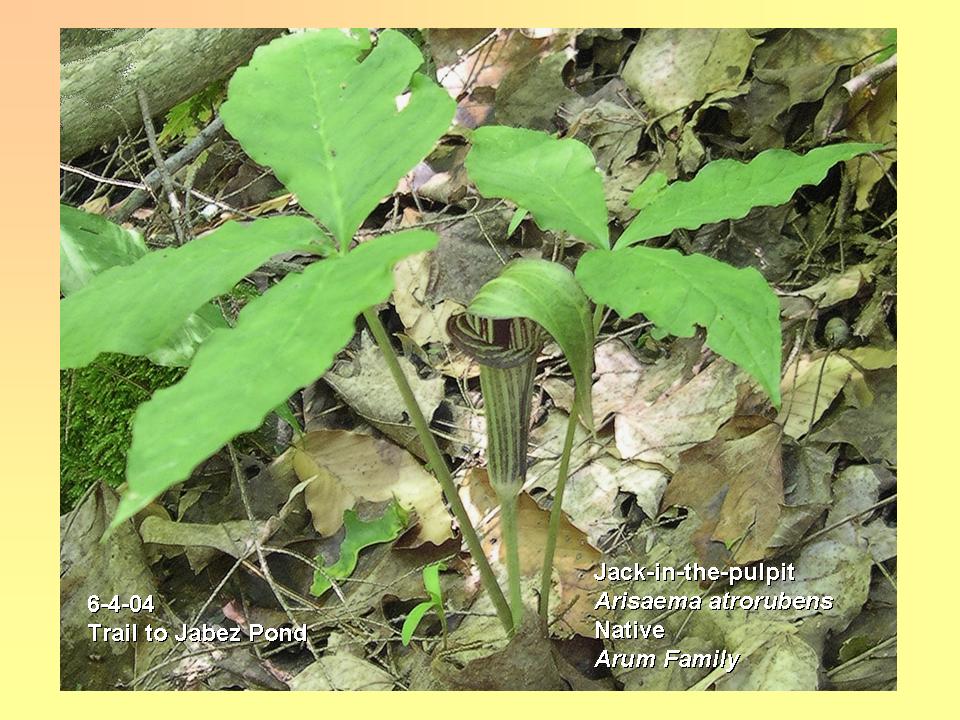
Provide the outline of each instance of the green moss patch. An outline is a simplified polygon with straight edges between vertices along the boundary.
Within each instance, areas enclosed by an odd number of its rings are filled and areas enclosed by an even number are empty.
[[[120,355],[103,355],[94,363],[84,368],[61,371],[60,378],[60,461],[60,495],[61,512],[67,512],[91,484],[101,479],[114,487],[124,482],[126,453],[131,441],[131,426],[134,413],[139,404],[149,399],[156,389],[172,384],[182,376],[184,369],[157,366],[145,358]]]

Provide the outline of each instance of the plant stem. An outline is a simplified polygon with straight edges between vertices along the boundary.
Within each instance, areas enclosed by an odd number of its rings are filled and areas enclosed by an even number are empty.
[[[386,331],[375,309],[366,309],[363,315],[383,355],[391,375],[401,394],[407,411],[428,457],[429,464],[442,489],[460,528],[461,533],[479,570],[481,582],[490,597],[498,616],[508,635],[512,635],[514,626],[511,611],[483,551],[480,540],[461,501],[449,469],[424,416],[420,409],[412,389],[401,368]]]
[[[552,570],[557,538],[562,512],[562,504],[579,412],[577,398],[575,397],[570,413],[560,461],[558,476],[550,517],[541,576],[540,601],[539,609],[542,626],[545,632],[548,627],[548,620],[549,598],[552,575]]]
[[[520,626],[523,614],[523,606],[522,602],[517,519],[517,498],[515,494],[508,495],[504,494],[500,496],[501,516],[501,538],[506,550],[507,558],[508,581],[511,611],[515,630]]]
[[[598,334],[603,321],[603,318],[606,308],[602,303],[598,303],[595,308],[593,319],[593,323],[594,337]]]

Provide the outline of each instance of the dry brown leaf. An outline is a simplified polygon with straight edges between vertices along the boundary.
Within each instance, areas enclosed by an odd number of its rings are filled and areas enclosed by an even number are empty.
[[[687,382],[648,403],[638,398],[615,416],[615,434],[617,448],[623,458],[659,464],[674,472],[678,466],[680,453],[695,444],[704,442],[713,437],[719,427],[731,417],[743,392],[756,384],[752,378],[734,365],[722,359],[717,359]]]
[[[897,123],[897,77],[895,73],[887,78],[875,89],[871,88],[859,94],[851,100],[850,112],[854,115],[849,127],[851,138],[867,142],[889,143],[896,140]],[[896,161],[895,154],[885,153],[861,157],[848,161],[848,168],[856,182],[856,210],[861,211],[869,207],[869,195],[874,186],[882,179]]]
[[[416,510],[420,531],[411,546],[429,542],[438,545],[452,537],[451,518],[444,504],[440,487],[435,479],[412,455],[392,443],[365,435],[337,430],[322,430],[305,434],[293,448],[293,466],[300,480],[314,479],[304,492],[305,502],[312,515],[315,529],[327,537],[341,528],[343,511],[362,499],[373,502],[384,502],[396,498],[401,505]]]
[[[607,436],[592,436],[579,424],[575,432],[570,467],[563,504],[565,512],[573,525],[586,533],[591,543],[597,546],[601,538],[624,523],[626,519],[618,499],[621,492],[635,494],[639,506],[652,518],[656,515],[668,476],[661,467],[637,462],[620,460],[612,439]],[[556,487],[560,456],[569,416],[557,410],[550,410],[546,421],[536,426],[531,433],[531,448],[528,455],[530,461],[525,489],[542,488],[551,494]]]
[[[864,285],[872,280],[874,273],[873,264],[866,263],[849,267],[844,272],[831,275],[826,277],[809,287],[788,294],[792,296],[799,296],[807,298],[815,303],[818,308],[823,309],[831,307],[843,301],[854,297]]]
[[[431,253],[421,253],[401,260],[394,267],[393,272],[395,283],[393,298],[394,305],[408,336],[416,343],[421,346],[434,342],[449,344],[449,336],[446,331],[446,323],[450,316],[463,310],[463,306],[451,300],[444,299],[439,304],[433,305],[426,300],[430,279]]]
[[[322,377],[356,413],[379,430],[422,458],[426,457],[418,437],[407,416],[405,403],[389,372],[382,353],[367,331],[362,331],[360,349],[347,359],[340,361]],[[422,379],[411,361],[405,357],[399,357],[399,364],[416,397],[418,404],[426,417],[431,418],[445,396],[443,377],[437,376]]]
[[[848,361],[836,353],[830,353],[828,357],[822,352],[801,356],[795,365],[789,367],[781,383],[782,405],[776,421],[782,425],[785,434],[797,439],[805,435],[816,421],[820,418],[839,394],[849,378],[853,368]]]
[[[896,350],[867,346],[828,354],[822,351],[802,356],[788,368],[781,383],[782,406],[776,421],[783,426],[785,434],[797,439],[804,437],[846,386],[862,404],[867,404],[872,397],[863,377],[863,371],[889,368],[896,365]]]
[[[621,340],[617,339],[597,345],[595,352],[595,371],[597,378],[592,391],[595,427],[600,427],[610,415],[628,411],[632,407],[642,407],[650,404],[674,386],[680,384],[700,355],[699,344],[681,340],[676,343],[676,351],[655,364],[643,364],[627,344]]]
[[[784,499],[781,448],[782,433],[779,426],[759,416],[736,416],[721,427],[714,438],[682,453],[679,467],[669,484],[663,500],[664,507],[683,506],[693,508],[702,521],[692,539],[703,564],[722,567],[729,563],[744,564],[766,558],[768,545],[777,528]]]
[[[633,494],[639,507],[650,517],[655,517],[668,481],[668,474],[661,468],[628,461],[621,461],[608,455],[602,455],[576,471],[568,478],[563,506],[572,523],[587,534],[592,543],[597,545],[602,537],[621,526],[626,520],[618,497],[621,492]]]
[[[592,637],[594,632],[594,604],[596,596],[602,589],[590,570],[600,562],[601,553],[590,545],[585,535],[564,516],[558,533],[554,563],[554,578],[559,584],[559,602],[551,602],[551,615],[555,618],[558,614],[563,617],[552,626],[552,630],[559,634],[574,633]],[[489,517],[498,504],[495,493],[489,483],[485,469],[471,468],[462,480],[460,492],[466,506],[483,539],[484,551],[494,565],[505,566],[505,551],[500,540],[499,513]],[[529,578],[538,578],[541,571],[550,513],[542,509],[526,493],[521,493],[518,504],[518,528],[521,574]]]
[[[484,89],[497,88],[510,71],[523,67],[534,59],[573,43],[576,31],[560,30],[545,33],[516,29],[498,28],[487,32],[456,29],[441,29],[428,31],[427,40],[437,60],[437,80],[451,95],[459,100],[455,123],[472,128],[490,121],[493,109],[493,93]]]

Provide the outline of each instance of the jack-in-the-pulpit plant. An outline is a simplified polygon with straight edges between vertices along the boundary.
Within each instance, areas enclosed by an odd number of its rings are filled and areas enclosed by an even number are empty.
[[[374,38],[366,31],[319,30],[288,35],[258,49],[249,63],[234,74],[221,113],[226,129],[255,161],[271,169],[310,216],[275,216],[247,223],[229,222],[184,245],[149,251],[115,226],[96,230],[123,246],[122,257],[88,263],[89,273],[68,272],[86,261],[81,253],[68,253],[61,310],[61,368],[82,367],[106,352],[156,356],[190,367],[178,384],[158,391],[137,410],[127,462],[127,485],[111,527],[125,522],[239,434],[259,428],[267,414],[324,373],[355,332],[355,321],[362,314],[380,348],[503,626],[511,634],[516,622],[461,502],[449,470],[403,372],[375,308],[390,296],[395,262],[436,246],[436,234],[412,229],[356,243],[356,233],[369,214],[431,150],[450,125],[456,105],[446,92],[418,71],[424,58],[402,33],[386,30]],[[546,620],[553,552],[574,429],[579,420],[592,430],[590,393],[595,327],[588,298],[627,317],[641,312],[663,332],[687,337],[702,325],[708,346],[753,375],[775,405],[779,405],[780,331],[777,299],[756,269],[736,269],[710,258],[643,246],[644,240],[746,214],[752,206],[786,203],[800,185],[819,182],[833,164],[880,147],[848,143],[815,149],[802,156],[779,150],[764,152],[746,164],[726,159],[707,164],[692,181],[667,184],[661,176],[650,177],[631,198],[639,213],[611,249],[602,180],[590,150],[577,141],[517,128],[483,127],[473,132],[466,170],[482,195],[513,201],[543,229],[570,236],[590,246],[573,272],[558,263],[534,260],[513,261],[477,294],[467,311],[474,317],[503,320],[516,329],[515,317],[534,322],[558,343],[571,367],[576,389],[552,512],[542,580],[540,615]],[[302,272],[290,274],[247,304],[230,328],[211,302],[276,254],[296,251],[315,258]],[[522,415],[523,393],[514,393],[512,414]],[[526,444],[504,435],[501,439],[523,451]],[[526,360],[524,383],[533,375],[534,361]],[[491,476],[502,471],[491,460]]]
[[[387,299],[393,288],[392,266],[402,258],[433,248],[438,238],[430,231],[414,230],[378,237],[353,247],[356,231],[375,207],[394,190],[400,178],[422,160],[449,126],[456,106],[447,93],[417,70],[424,61],[418,49],[398,31],[384,31],[375,39],[366,31],[321,30],[288,35],[258,49],[248,65],[235,72],[221,114],[226,128],[254,160],[269,167],[313,217],[270,217],[250,223],[229,222],[181,247],[150,252],[134,263],[105,269],[61,304],[61,367],[77,367],[93,361],[102,351],[145,355],[165,346],[195,312],[275,255],[292,250],[313,255],[319,261],[287,277],[242,309],[233,328],[215,328],[200,344],[182,381],[158,392],[136,413],[127,466],[127,487],[111,526],[129,519],[170,486],[187,478],[193,469],[232,438],[261,426],[265,415],[299,389],[320,377],[354,333],[356,318],[362,314],[385,355],[429,459],[505,629],[513,628],[510,611],[463,507],[443,457],[395,357],[391,342],[373,307]]]
[[[544,341],[540,326],[527,318],[493,319],[462,312],[449,318],[447,329],[453,343],[479,364],[487,442],[486,449],[488,476],[500,502],[501,534],[507,555],[507,562],[510,604],[515,627],[519,626],[523,614],[517,524],[517,501],[526,477],[530,417],[537,358]]]

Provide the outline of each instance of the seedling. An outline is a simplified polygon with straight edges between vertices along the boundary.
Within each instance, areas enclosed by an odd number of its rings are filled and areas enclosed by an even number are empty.
[[[230,222],[183,246],[149,252],[99,273],[61,302],[61,368],[80,367],[106,351],[145,356],[168,347],[194,316],[272,256],[294,250],[317,260],[245,305],[233,327],[209,327],[182,381],[158,392],[137,410],[127,464],[127,486],[110,528],[130,518],[237,435],[253,430],[295,391],[319,378],[354,334],[356,318],[362,314],[378,344],[504,628],[511,634],[515,621],[462,504],[448,468],[394,353],[391,341],[374,308],[387,299],[393,287],[392,266],[402,258],[434,248],[438,238],[430,231],[410,230],[354,244],[355,234],[370,212],[394,190],[399,179],[426,156],[449,126],[456,105],[445,91],[416,71],[423,60],[417,48],[398,31],[381,32],[374,47],[368,33],[324,30],[284,36],[257,50],[249,64],[234,74],[221,113],[225,126],[255,161],[270,168],[313,219],[281,215],[246,223]],[[632,198],[641,210],[611,250],[601,178],[590,150],[579,142],[514,128],[484,127],[474,132],[466,169],[482,194],[512,200],[542,228],[571,235],[594,247],[581,258],[575,275],[559,264],[542,261],[514,262],[479,292],[467,311],[489,319],[528,318],[546,330],[564,350],[577,385],[552,513],[542,581],[547,590],[575,422],[592,427],[590,389],[595,328],[587,297],[626,316],[642,312],[665,333],[689,337],[699,324],[707,329],[706,345],[754,375],[776,406],[779,402],[780,331],[777,299],[756,270],[734,268],[707,257],[645,247],[642,240],[746,214],[752,206],[784,203],[802,184],[819,182],[833,164],[878,147],[849,144],[821,148],[800,156],[784,151],[766,151],[747,165],[725,159],[707,165],[692,181],[666,185],[662,178],[648,180]],[[546,591],[539,608],[546,619]]]
[[[402,626],[401,635],[402,645],[408,646],[417,628],[427,613],[432,610],[438,615],[441,624],[444,646],[446,646],[447,636],[447,623],[439,577],[439,572],[446,569],[446,565],[440,561],[426,566],[422,571],[424,586],[430,599],[420,603],[413,608],[407,616]]]

